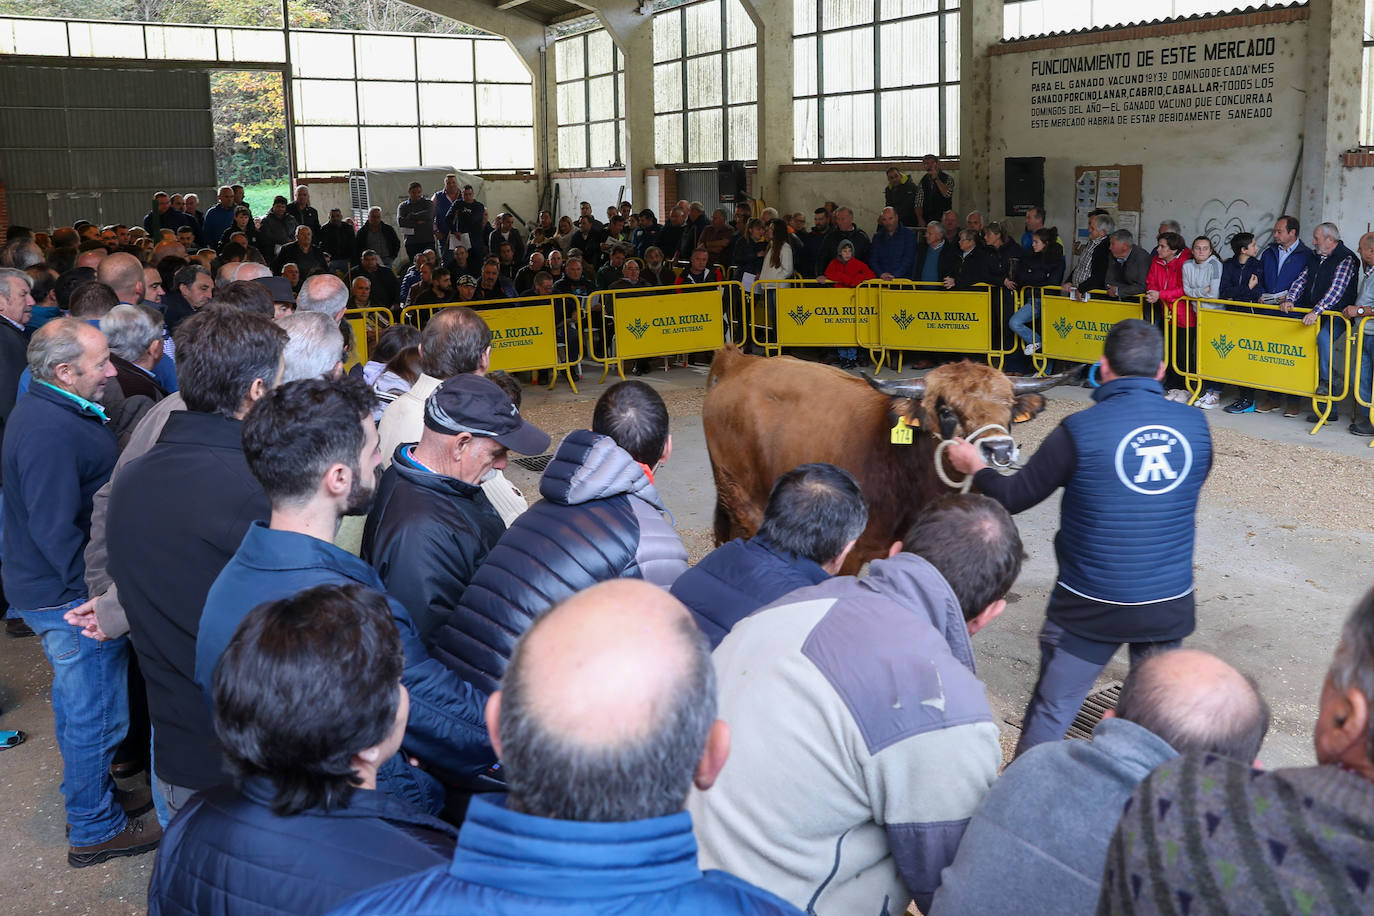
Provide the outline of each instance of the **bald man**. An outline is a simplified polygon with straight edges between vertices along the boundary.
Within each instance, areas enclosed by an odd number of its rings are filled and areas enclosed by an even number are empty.
[[[108,256],[108,251],[103,247],[99,247],[84,251],[79,254],[76,260],[76,267],[81,268],[89,268],[93,270],[97,269],[102,261]]]
[[[486,707],[487,727],[507,773],[509,793],[503,806],[475,795],[467,812],[453,862],[360,894],[334,914],[480,912],[494,916],[551,912],[583,913],[794,914],[791,905],[724,872],[699,870],[691,819],[683,808],[691,787],[708,790],[726,761],[730,728],[716,717],[715,679],[708,646],[685,607],[663,590],[641,581],[618,580],[587,588],[540,617],[520,640],[503,680]]]
[[[145,278],[143,266],[136,257],[130,254],[117,252],[104,257],[96,268],[98,280],[112,288],[119,299],[119,304],[136,305],[142,300],[145,289]]]
[[[1123,686],[1117,708],[1106,713],[1088,742],[1070,740],[1037,745],[1010,766],[988,793],[968,826],[953,864],[944,870],[942,884],[931,909],[931,913],[1026,914],[1091,913],[1098,898],[1107,850],[1124,804],[1138,785],[1153,769],[1187,752],[1215,754],[1247,763],[1256,758],[1269,724],[1269,709],[1252,680],[1212,654],[1179,648],[1151,656],[1133,667]]]

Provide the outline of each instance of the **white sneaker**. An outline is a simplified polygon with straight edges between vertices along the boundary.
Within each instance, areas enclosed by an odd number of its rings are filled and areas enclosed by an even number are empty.
[[[1186,403],[1189,399],[1189,393],[1182,389],[1175,388],[1168,391],[1166,395],[1166,400],[1182,403]]]
[[[1041,349],[1041,344],[1038,342],[1032,342],[1024,346],[1023,350],[1023,354],[1029,356],[1037,352]]]
[[[1213,409],[1220,406],[1220,392],[1208,391],[1193,405],[1201,409]]]

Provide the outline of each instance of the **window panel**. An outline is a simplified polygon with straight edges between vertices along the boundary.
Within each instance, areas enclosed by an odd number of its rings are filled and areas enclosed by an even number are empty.
[[[13,54],[52,55],[66,56],[68,49],[67,31],[65,23],[57,21],[11,19],[0,25],[0,53]]]
[[[947,157],[959,156],[960,147],[960,120],[957,115],[960,109],[960,89],[958,84],[946,87],[945,94],[946,117],[945,122],[945,136],[943,148],[943,155]]]
[[[688,59],[687,64],[687,104],[689,108],[709,106],[722,104],[722,90],[720,60],[718,56],[711,55],[706,57]]]
[[[816,57],[816,39],[812,37],[795,39],[793,56],[794,70],[794,96],[800,97],[815,95],[818,91]]]
[[[718,108],[691,112],[687,114],[688,162],[706,162],[720,160],[722,156],[722,111]]]
[[[478,128],[478,168],[485,170],[502,170],[529,169],[533,167],[533,156],[534,140],[533,129],[529,127]]]
[[[369,79],[397,79],[414,80],[416,76],[414,41],[409,37],[359,34],[354,36],[357,57],[358,77]]]
[[[419,71],[428,81],[448,81],[471,82],[473,78],[472,39],[460,38],[421,37],[416,40],[419,59]]]
[[[527,86],[483,85],[479,83],[476,88],[477,121],[478,125],[531,125],[533,121],[533,106],[531,89]]]
[[[686,56],[691,56],[721,50],[721,15],[720,0],[705,0],[705,2],[694,4],[683,8],[686,19]]]
[[[821,26],[823,30],[829,30],[870,23],[873,21],[874,0],[820,0],[822,16]]]
[[[601,29],[586,35],[587,47],[586,51],[587,69],[587,74],[592,76],[611,73],[613,66],[614,44],[607,30]]]
[[[153,59],[214,60],[216,56],[215,35],[212,29],[168,26],[149,26],[145,28],[148,56]],[[6,50],[0,46],[0,51]]]
[[[726,0],[726,29],[727,47],[734,48],[755,44],[757,39],[754,23],[749,17],[740,0]]]
[[[874,158],[875,132],[873,98],[870,93],[848,97],[826,98],[823,103],[824,125],[822,140],[823,154],[826,158]]]
[[[682,97],[681,68],[676,62],[670,64],[656,65],[654,69],[654,98],[656,111],[674,111],[681,110],[683,106]]]
[[[961,63],[959,29],[959,16],[955,15],[945,15],[945,53],[944,78],[951,82],[959,81]]]
[[[421,148],[421,165],[433,167],[451,167],[462,170],[474,170],[476,166],[475,131],[472,127],[440,127],[436,128],[422,128],[420,132]]]
[[[884,83],[890,85],[913,85],[935,83],[939,77],[939,21],[934,16],[882,26],[880,33],[881,69]]]
[[[377,125],[417,125],[418,121],[416,88],[414,82],[358,82],[359,123]]]
[[[910,151],[917,150],[933,151],[940,148],[940,128],[939,117],[940,89],[932,87],[881,93],[881,118],[882,142],[879,155],[886,158],[897,158],[915,155]]]
[[[420,86],[420,114],[422,124],[465,126],[469,127],[475,124],[476,119],[473,87],[469,84],[464,85],[423,83]]]
[[[793,7],[793,30],[794,36],[810,34],[816,32],[817,22],[817,0],[794,0]]]
[[[585,76],[584,43],[583,36],[576,36],[555,42],[555,61],[556,81],[562,81],[580,79]]]
[[[684,161],[683,148],[683,133],[682,116],[678,114],[655,115],[655,148],[656,158],[659,163],[680,163]]]
[[[72,57],[107,57],[112,58],[129,56],[129,48],[138,48],[140,58],[143,42],[141,27],[135,24],[118,24],[79,22],[73,22],[68,25]]]
[[[810,160],[819,158],[819,150],[817,101],[813,99],[799,99],[794,102],[794,157],[799,160]]]
[[[362,162],[364,167],[379,168],[402,167],[416,162],[419,158],[419,132],[412,128],[390,127],[365,127],[360,130],[362,141]],[[384,206],[384,216],[388,214]]]
[[[604,167],[616,162],[619,158],[616,141],[618,122],[615,121],[590,125],[589,130],[590,146],[589,167]]]
[[[729,132],[728,130],[729,146],[727,153],[727,159],[751,160],[757,158],[757,106],[752,104],[728,108]]]
[[[824,92],[828,93],[869,90],[873,89],[874,53],[872,28],[823,35],[823,64],[821,77]]]
[[[359,166],[358,130],[354,127],[297,127],[295,152],[299,171],[315,173],[345,172]]]
[[[285,47],[282,32],[270,30],[226,29],[216,29],[220,58],[239,62],[285,62]],[[351,56],[347,65],[351,73]]]
[[[616,112],[615,81],[613,76],[603,76],[590,80],[587,85],[587,89],[590,99],[585,120],[605,120],[615,117]]]
[[[727,57],[728,81],[728,96],[730,102],[750,102],[757,100],[757,76],[756,72],[757,52],[756,48],[750,47],[741,50],[730,52]]]
[[[881,0],[882,4],[883,17],[885,20],[916,15],[938,11],[940,7],[939,0]],[[1065,2],[1072,2],[1072,0],[1065,0]],[[948,4],[946,8],[951,8]]]
[[[358,116],[354,84],[350,82],[296,79],[292,81],[295,119],[298,124],[322,124],[349,125],[358,123]]]
[[[586,94],[584,90],[584,84],[580,81],[557,85],[557,118],[560,125],[570,124],[574,122],[582,122],[586,120]]]
[[[297,31],[291,33],[293,75],[297,77],[310,77],[352,79],[355,75],[352,37],[347,34]]]
[[[519,57],[504,40],[477,40],[474,44],[474,51],[476,71],[475,75],[478,82],[530,82],[530,77],[523,63]]]
[[[682,57],[681,36],[681,10],[675,10],[655,16],[653,22],[654,62],[660,62]]]
[[[567,169],[587,168],[586,133],[582,124],[566,127],[559,127],[558,132],[558,158],[560,167]]]

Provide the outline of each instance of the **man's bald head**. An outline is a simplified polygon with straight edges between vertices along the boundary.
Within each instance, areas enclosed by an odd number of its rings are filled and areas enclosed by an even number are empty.
[[[1178,649],[1155,654],[1134,665],[1122,688],[1115,715],[1142,726],[1170,744],[1178,753],[1209,752],[1247,763],[1255,759],[1269,727],[1270,712],[1254,681],[1217,657],[1197,650]]]
[[[187,249],[177,241],[162,241],[155,246],[150,262],[156,267],[164,258],[173,257],[187,258]]]
[[[76,267],[84,268],[97,269],[102,261],[108,256],[108,251],[103,247],[89,250],[80,253],[76,260]]]
[[[118,252],[103,258],[97,267],[97,279],[114,290],[122,304],[136,304],[142,299],[144,277],[143,266],[137,258],[130,254]]]
[[[573,596],[541,617],[519,641],[498,693],[493,696],[486,718],[507,771],[511,809],[549,818],[578,821],[628,821],[668,815],[682,810],[694,779],[708,786],[724,760],[724,725],[713,727],[716,705],[715,681],[708,644],[683,605],[662,589],[641,581],[625,579],[602,583]]]

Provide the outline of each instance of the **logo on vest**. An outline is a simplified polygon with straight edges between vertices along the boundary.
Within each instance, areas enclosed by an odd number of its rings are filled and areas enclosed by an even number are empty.
[[[1119,479],[1129,489],[1147,495],[1159,495],[1173,490],[1185,480],[1191,468],[1192,459],[1191,448],[1187,439],[1175,429],[1161,425],[1150,425],[1135,428],[1122,439],[1116,450],[1115,467]]]

